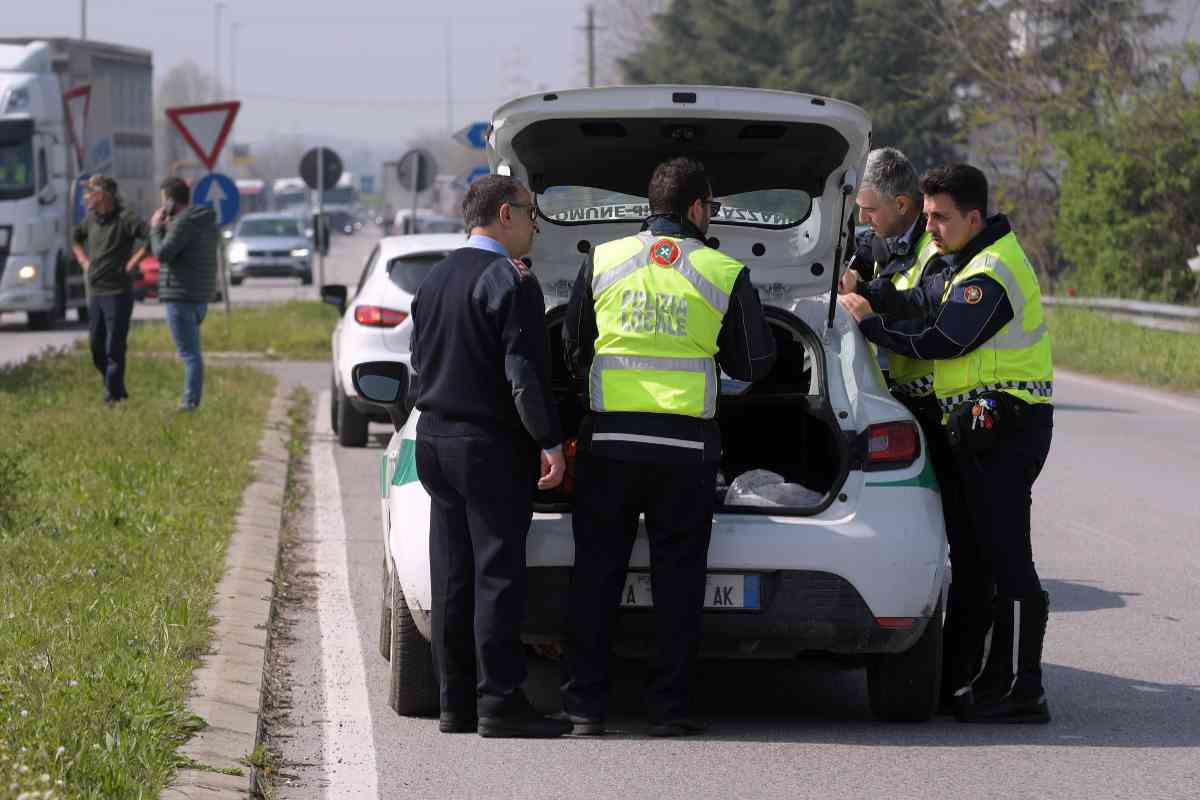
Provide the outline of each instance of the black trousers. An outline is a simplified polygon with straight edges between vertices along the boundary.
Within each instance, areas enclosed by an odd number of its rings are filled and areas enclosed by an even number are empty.
[[[1008,599],[1040,598],[1042,589],[1032,553],[1031,532],[1032,487],[1044,465],[1052,440],[1053,410],[1049,404],[1019,405],[1020,414],[1006,413],[993,448],[981,454],[960,446],[951,450],[956,482],[943,488],[942,497],[948,513],[967,523],[950,537],[953,606],[949,617],[965,635],[949,679],[956,688],[969,682],[981,667],[983,639],[991,625],[993,597]]]
[[[89,325],[89,342],[93,363],[103,378],[106,400],[124,400],[127,396],[124,378],[126,365],[127,340],[134,303],[133,293],[108,295],[92,295],[88,303]]]
[[[604,717],[610,690],[611,648],[617,612],[641,513],[645,514],[651,557],[651,583],[657,644],[647,682],[647,707],[651,720],[662,721],[685,716],[701,631],[708,549],[711,533],[717,463],[682,465],[621,461],[580,451],[576,466],[576,500],[573,518],[575,561],[570,584],[567,632],[568,651],[563,666],[563,707],[572,714]]]
[[[539,468],[537,445],[510,435],[441,437],[418,434],[415,458],[420,481],[431,496],[430,535],[432,650],[440,684],[441,710],[495,717],[523,707],[525,700],[520,688],[527,674],[520,634],[527,594],[526,542]]]

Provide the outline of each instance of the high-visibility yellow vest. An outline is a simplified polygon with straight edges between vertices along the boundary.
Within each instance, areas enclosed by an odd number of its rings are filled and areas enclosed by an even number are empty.
[[[717,339],[736,279],[744,265],[697,240],[654,235],[649,231],[600,245],[594,251],[592,289],[598,332],[590,375],[590,408],[599,412],[645,412],[714,418],[720,379],[715,360]]]
[[[895,394],[913,397],[923,397],[932,393],[934,368],[932,361],[911,358],[888,351],[887,358],[889,375],[893,383],[892,390]],[[917,256],[915,262],[909,269],[891,276],[892,283],[897,290],[906,290],[916,287],[921,281],[926,266],[933,257],[937,255],[937,249],[932,239],[932,234],[926,230],[916,241]]]
[[[947,413],[957,406],[986,392],[1003,391],[1029,403],[1051,403],[1053,374],[1050,335],[1047,329],[1036,275],[1014,234],[1010,232],[975,256],[946,287],[943,303],[955,287],[974,276],[985,275],[1003,286],[1013,310],[1014,317],[997,334],[969,353],[958,358],[935,361],[934,388],[943,412]]]

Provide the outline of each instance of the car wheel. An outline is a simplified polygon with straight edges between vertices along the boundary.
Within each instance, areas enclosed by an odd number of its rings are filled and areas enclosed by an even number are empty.
[[[942,660],[942,611],[943,601],[940,597],[935,612],[921,636],[910,649],[902,653],[876,656],[868,665],[868,692],[871,711],[877,719],[895,722],[922,722],[931,718],[938,703]]]
[[[305,272],[300,275],[302,285],[308,286],[313,284],[313,276],[311,272]]]
[[[339,444],[349,447],[361,447],[366,445],[368,430],[368,420],[365,416],[358,413],[353,407],[348,396],[339,391],[338,416],[336,428]]]
[[[340,395],[340,391],[337,385],[335,376],[331,376],[330,387],[330,403],[329,407],[331,428],[335,434],[339,432],[339,406],[338,399]]]
[[[386,553],[383,560],[382,581],[382,597],[379,636],[379,651],[383,658],[390,661],[391,655],[392,602],[391,584],[392,580],[388,569]]]
[[[434,669],[430,643],[419,632],[408,607],[401,586],[394,575],[390,580],[391,600],[390,671],[389,704],[397,714],[405,716],[425,716],[437,713],[439,706],[439,690]]]
[[[229,281],[232,286],[239,286],[243,284],[244,278],[240,277],[230,277]]]

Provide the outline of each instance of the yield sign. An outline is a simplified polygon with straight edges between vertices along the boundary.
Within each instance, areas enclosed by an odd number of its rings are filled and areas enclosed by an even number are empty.
[[[63,96],[68,125],[79,164],[82,166],[84,162],[86,141],[85,137],[88,114],[90,109],[91,84],[85,84],[67,91]]]
[[[211,171],[219,157],[240,107],[239,100],[201,105],[167,108],[166,114],[202,162]]]

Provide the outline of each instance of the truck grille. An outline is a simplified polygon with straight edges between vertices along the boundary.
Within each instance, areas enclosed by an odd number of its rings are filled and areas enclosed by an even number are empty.
[[[288,250],[249,250],[248,255],[252,257],[289,257],[292,251]]]

